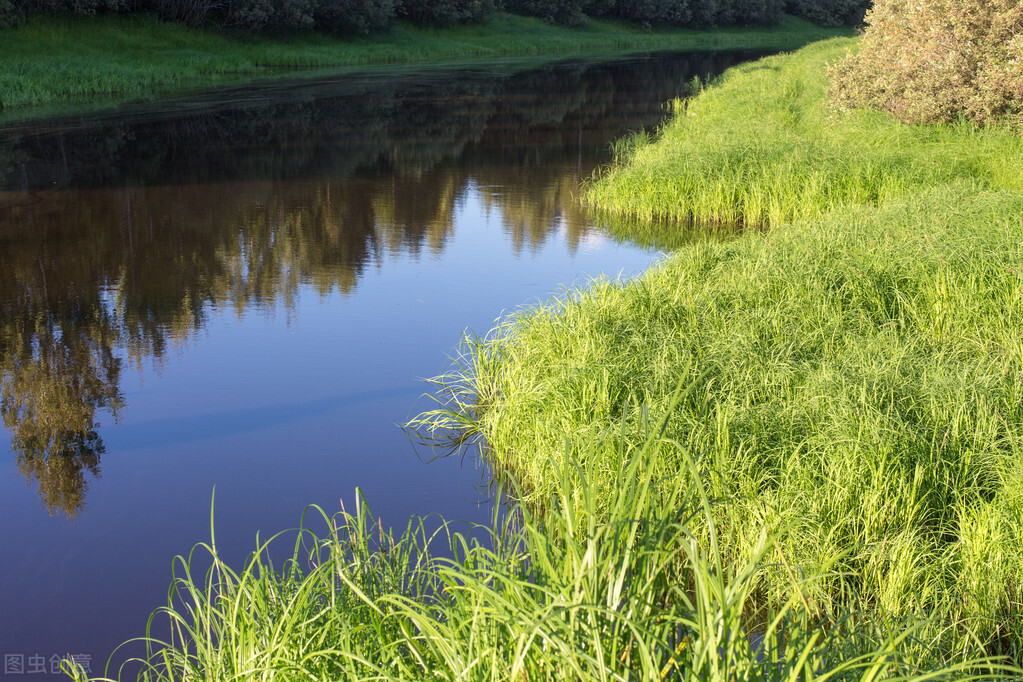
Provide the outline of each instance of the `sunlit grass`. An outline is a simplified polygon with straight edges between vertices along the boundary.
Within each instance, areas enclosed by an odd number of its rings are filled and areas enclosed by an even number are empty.
[[[438,381],[449,391],[444,408],[423,417],[425,425],[466,429],[485,437],[492,462],[521,481],[528,501],[549,497],[553,470],[565,458],[586,461],[599,478],[591,483],[601,494],[612,495],[615,454],[641,443],[642,421],[618,422],[624,407],[641,405],[668,422],[666,436],[693,448],[709,475],[725,563],[746,562],[755,554],[760,527],[776,522],[789,531],[779,538],[796,573],[809,579],[803,590],[810,608],[830,612],[850,607],[850,595],[876,613],[900,618],[929,613],[940,625],[930,632],[951,652],[978,642],[1019,662],[1023,644],[1023,244],[1023,192],[981,190],[970,181],[920,191],[879,209],[855,207],[724,242],[697,242],[631,283],[604,282],[504,320],[486,339],[467,339],[460,366]],[[686,470],[683,461],[664,458],[657,474],[670,480]],[[679,381],[698,386],[675,408],[668,404]],[[785,567],[775,564],[773,589],[784,588]]]
[[[444,524],[416,519],[399,535],[383,529],[359,497],[353,511],[330,517],[317,507],[308,509],[287,561],[275,569],[268,542],[260,542],[246,564],[235,570],[221,559],[214,539],[177,560],[168,606],[153,614],[151,624],[169,621],[173,635],[168,643],[148,639],[142,675],[146,680],[422,680],[773,680],[961,680],[1001,676],[1015,671],[981,659],[943,660],[918,620],[892,621],[861,613],[825,618],[808,612],[803,598],[768,607],[760,597],[769,562],[791,563],[769,529],[757,528],[758,539],[748,562],[724,564],[716,544],[714,504],[694,447],[660,438],[656,424],[630,453],[622,449],[608,471],[595,471],[604,464],[560,461],[551,473],[551,493],[540,516],[519,505],[497,516],[482,543]],[[665,480],[658,474],[663,460],[684,463],[684,475]],[[592,483],[610,475],[614,485],[609,495]]]
[[[1023,189],[1023,138],[997,128],[978,128],[970,123],[937,127],[900,125],[873,111],[838,112],[827,106],[825,64],[841,57],[856,45],[855,40],[842,38],[811,45],[793,54],[769,58],[730,69],[717,83],[692,100],[676,102],[674,115],[655,136],[645,132],[618,143],[616,163],[591,183],[586,192],[586,201],[605,213],[686,223],[777,225],[800,217],[819,217],[837,207],[859,204],[876,205],[956,179],[973,178],[983,187]]]

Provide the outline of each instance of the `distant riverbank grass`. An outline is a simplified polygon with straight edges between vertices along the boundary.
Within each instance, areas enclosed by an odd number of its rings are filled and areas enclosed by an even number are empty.
[[[140,99],[177,90],[203,87],[272,75],[297,69],[375,64],[410,63],[488,57],[602,51],[755,48],[790,49],[822,37],[847,33],[849,29],[825,29],[790,17],[777,26],[765,28],[730,28],[707,31],[675,29],[643,30],[640,26],[594,19],[575,29],[551,25],[537,19],[498,13],[479,25],[429,29],[400,24],[383,34],[347,39],[310,32],[280,37],[234,38],[210,31],[192,29],[146,17],[32,17],[21,27],[0,31],[0,104],[7,109],[58,103],[84,103],[103,98]]]
[[[621,428],[623,408],[642,405],[655,420],[667,418],[666,437],[695,446],[715,497],[722,551],[735,562],[750,556],[763,523],[780,522],[794,570],[812,581],[805,594],[810,607],[836,612],[851,606],[850,593],[871,613],[903,617],[924,612],[938,619],[943,646],[960,651],[975,638],[994,651],[1023,661],[1023,193],[1020,139],[994,129],[978,130],[966,125],[910,127],[873,113],[830,113],[824,100],[825,62],[842,54],[847,43],[830,43],[739,67],[694,100],[649,143],[638,147],[594,183],[586,196],[597,208],[676,220],[664,229],[682,231],[684,221],[735,221],[776,226],[729,241],[692,244],[632,283],[603,283],[508,318],[484,340],[468,340],[461,370],[438,380],[454,393],[448,409],[426,416],[427,423],[473,428],[486,439],[491,459],[541,499],[549,493],[551,471],[566,457],[590,462],[594,471],[614,471],[617,454],[638,444],[639,418]],[[671,409],[671,395],[680,383],[697,385],[688,400]],[[660,473],[671,481],[683,463],[664,461]]]

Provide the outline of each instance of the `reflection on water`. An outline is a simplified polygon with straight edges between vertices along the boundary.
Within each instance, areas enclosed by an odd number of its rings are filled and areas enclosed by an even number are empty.
[[[439,258],[452,235],[456,210],[471,191],[500,218],[515,250],[534,251],[559,229],[575,249],[594,232],[577,202],[580,181],[607,158],[607,142],[625,132],[653,126],[664,116],[662,107],[692,75],[715,73],[750,54],[674,56],[603,64],[576,62],[505,75],[478,71],[387,78],[375,75],[236,91],[223,101],[199,102],[171,114],[151,113],[104,120],[55,122],[0,132],[0,363],[3,422],[8,429],[20,473],[35,484],[48,511],[73,517],[81,511],[90,479],[99,475],[103,449],[99,413],[115,421],[125,403],[119,383],[123,366],[162,361],[169,348],[192,338],[214,311],[258,309],[292,314],[299,287],[351,295],[366,270],[388,259]]]

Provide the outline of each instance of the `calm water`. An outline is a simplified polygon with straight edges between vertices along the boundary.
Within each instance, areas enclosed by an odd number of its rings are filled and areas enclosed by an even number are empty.
[[[54,654],[85,654],[97,673],[116,644],[142,633],[149,611],[165,602],[173,556],[208,538],[211,496],[216,487],[215,517],[221,550],[239,560],[253,547],[256,533],[294,527],[307,503],[333,512],[360,487],[385,524],[403,526],[410,515],[432,513],[483,523],[491,516],[484,464],[471,458],[433,460],[396,425],[430,406],[423,378],[442,373],[464,329],[486,332],[498,316],[594,275],[637,274],[658,254],[610,239],[576,204],[580,181],[608,157],[608,143],[627,131],[655,126],[685,80],[718,71],[753,54],[655,55],[608,62],[573,61],[531,68],[508,63],[455,71],[401,69],[292,83],[281,82],[81,118],[0,129],[0,489],[0,648],[6,668],[45,678]]]

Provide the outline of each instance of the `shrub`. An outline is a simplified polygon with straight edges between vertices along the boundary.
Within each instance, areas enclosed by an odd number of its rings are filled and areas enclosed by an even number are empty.
[[[612,14],[617,4],[615,0],[587,0],[583,6],[583,11],[587,16],[598,17]]]
[[[390,26],[395,17],[395,0],[318,0],[314,15],[316,26],[319,29],[345,34],[365,34],[384,29]]]
[[[634,21],[644,21],[656,24],[671,24],[680,25],[690,23],[692,16],[689,5],[689,0],[636,0],[632,2],[619,2],[617,14],[622,18]]]
[[[723,26],[738,24],[754,24],[759,25],[779,23],[784,15],[784,0],[689,0],[692,24],[701,27]]]
[[[848,56],[830,69],[833,79],[831,93],[837,107],[874,107],[890,112],[903,122],[916,123],[948,122],[964,116],[978,123],[1011,122],[1018,126],[1023,122],[1023,5],[1017,0],[935,0],[921,4],[904,0],[879,0],[867,17],[868,27],[863,37],[859,52]]]
[[[38,13],[69,13],[82,16],[95,14],[99,11],[121,11],[126,9],[126,3],[122,0],[26,0],[22,2],[7,0],[0,0],[0,27],[4,22],[5,14],[10,14],[12,24],[23,16]]]
[[[229,4],[224,23],[229,27],[251,31],[280,31],[313,27],[313,13],[315,6],[313,0],[235,0]]]
[[[153,0],[151,7],[160,18],[192,26],[204,25],[210,18],[223,9],[223,0]]]
[[[784,0],[619,0],[612,4],[610,0],[592,0],[587,6],[587,13],[594,14],[590,7],[603,8],[602,12],[625,20],[653,24],[691,26],[705,28],[723,25],[742,24],[771,24],[779,22],[784,14]]]
[[[19,9],[9,0],[0,0],[0,29],[10,28],[19,23],[21,16]]]
[[[586,0],[506,0],[505,7],[507,11],[517,14],[540,17],[553,23],[571,26],[582,24],[585,20],[584,8],[587,4]]]
[[[866,12],[872,3],[871,0],[785,0],[785,12],[820,25],[830,26],[849,25],[856,25],[862,23]]]
[[[712,27],[718,25],[723,5],[727,4],[731,0],[690,0],[691,21],[694,26],[701,27]]]
[[[400,0],[395,12],[399,18],[407,19],[417,24],[449,25],[454,24],[477,23],[496,10],[493,0]]]
[[[721,4],[725,6],[730,4],[733,15],[730,21],[724,21],[719,17],[719,24],[774,24],[780,22],[784,14],[784,0],[727,0]]]

